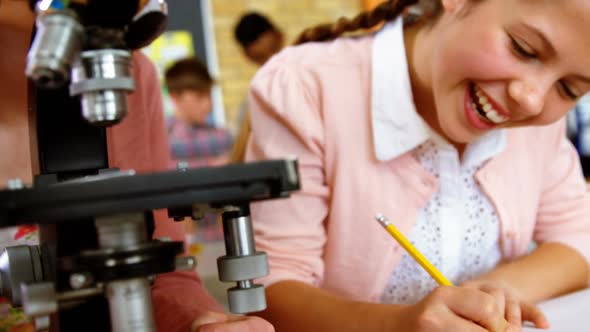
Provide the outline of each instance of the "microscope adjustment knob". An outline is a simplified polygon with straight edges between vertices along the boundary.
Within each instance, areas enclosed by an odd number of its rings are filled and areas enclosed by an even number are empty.
[[[0,256],[0,283],[0,296],[8,298],[13,305],[18,306],[22,304],[21,291],[21,284],[39,281],[43,280],[43,267],[41,254],[41,250],[39,246],[33,246],[21,245],[4,248]]]
[[[53,283],[49,282],[40,282],[42,283],[26,284],[22,284],[21,288],[23,307],[25,314],[30,317],[46,316],[58,311],[58,297]]]
[[[230,312],[237,314],[242,314],[261,311],[267,308],[266,307],[265,288],[261,285],[252,285],[251,287],[245,288],[235,287],[228,289],[228,301]]]
[[[269,271],[266,252],[257,252],[253,254],[245,256],[227,256],[219,257],[217,261],[219,277],[220,280],[224,282],[235,282],[245,280],[250,280],[262,277],[268,275]]]

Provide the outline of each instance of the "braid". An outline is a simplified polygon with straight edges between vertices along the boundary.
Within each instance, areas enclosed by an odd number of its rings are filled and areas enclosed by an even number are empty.
[[[327,41],[337,38],[347,32],[353,32],[362,29],[369,29],[374,27],[384,21],[389,21],[398,17],[408,6],[417,4],[420,0],[389,0],[382,3],[372,10],[363,12],[351,20],[344,17],[340,18],[336,23],[330,24],[323,24],[304,30],[295,41],[295,45],[313,41]]]

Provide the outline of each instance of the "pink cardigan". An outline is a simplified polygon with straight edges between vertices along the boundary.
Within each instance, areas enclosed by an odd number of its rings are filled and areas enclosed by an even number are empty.
[[[135,52],[133,74],[136,84],[136,91],[128,97],[129,113],[121,123],[107,130],[107,138],[109,153],[109,162],[111,167],[117,167],[123,170],[134,169],[139,173],[146,173],[166,170],[169,165],[170,155],[159,82],[155,68],[144,55],[139,52]],[[173,332],[188,332],[193,321],[198,315],[207,310],[223,312],[223,308],[207,293],[198,275],[193,272],[175,272],[159,275],[152,290],[156,322],[158,331]],[[185,241],[183,224],[175,222],[168,218],[165,210],[156,211],[156,227],[154,237],[169,237],[176,241]]]
[[[256,203],[252,208],[257,249],[269,253],[270,275],[262,280],[267,285],[283,280],[296,280],[315,285],[355,300],[378,301],[387,281],[400,258],[402,250],[373,218],[378,213],[386,214],[407,235],[416,221],[418,210],[426,204],[437,188],[437,179],[429,173],[408,153],[383,162],[376,160],[371,123],[371,63],[373,36],[354,39],[342,39],[328,43],[313,43],[285,50],[261,69],[252,82],[250,98],[252,133],[247,152],[247,160],[292,157],[298,157],[303,189],[288,199]],[[564,122],[548,126],[513,129],[508,130],[506,149],[488,162],[476,175],[477,180],[496,208],[501,222],[501,246],[504,258],[508,260],[526,254],[531,241],[563,243],[579,251],[585,258],[590,260],[590,203],[575,151],[564,136]],[[405,98],[392,92],[391,98]]]

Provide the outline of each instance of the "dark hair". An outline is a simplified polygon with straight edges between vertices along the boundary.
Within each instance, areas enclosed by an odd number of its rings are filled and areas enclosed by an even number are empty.
[[[234,29],[234,36],[237,42],[244,48],[248,47],[252,43],[258,39],[264,32],[273,31],[278,32],[278,30],[266,16],[255,12],[251,12],[243,15],[240,19]]]
[[[364,11],[352,19],[342,17],[335,23],[323,24],[304,30],[296,40],[294,44],[300,44],[312,41],[325,41],[332,40],[348,32],[354,32],[360,29],[370,29],[385,21],[389,21],[393,20],[403,13],[411,6],[420,3],[424,10],[425,14],[434,16],[440,12],[440,1],[436,0],[390,0],[382,3],[370,11]]]
[[[168,68],[165,73],[165,83],[169,92],[172,93],[179,93],[186,90],[209,91],[215,83],[214,80],[209,73],[205,64],[195,57],[189,57],[177,61]]]

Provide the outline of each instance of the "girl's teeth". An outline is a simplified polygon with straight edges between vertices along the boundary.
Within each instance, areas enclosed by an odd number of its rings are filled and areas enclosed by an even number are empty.
[[[485,117],[491,122],[496,124],[500,124],[508,120],[508,118],[504,116],[499,114],[488,101],[487,97],[481,92],[477,86],[475,88],[475,94],[479,103],[479,105],[483,105],[482,108],[485,114]],[[474,110],[478,108],[476,104],[475,101],[472,101],[472,107],[474,107]]]
[[[502,118],[496,111],[491,111],[487,113],[486,112],[486,116],[495,123],[501,123],[503,119]]]

